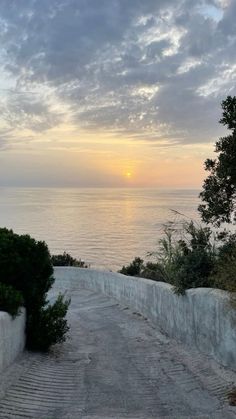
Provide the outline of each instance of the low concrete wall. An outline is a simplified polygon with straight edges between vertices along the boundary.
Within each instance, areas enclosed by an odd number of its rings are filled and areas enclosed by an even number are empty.
[[[6,312],[0,312],[0,373],[10,365],[24,348],[25,344],[25,309],[21,308],[21,314],[14,319]]]
[[[56,279],[55,288],[59,287],[64,290],[69,289],[85,288],[96,292],[103,293],[116,299],[122,303],[141,313],[161,328],[170,336],[190,346],[198,348],[202,352],[211,356],[224,365],[236,370],[236,310],[231,307],[229,293],[220,290],[201,288],[188,290],[185,296],[178,296],[173,293],[172,288],[169,284],[107,272],[78,268],[57,268],[53,271]]]

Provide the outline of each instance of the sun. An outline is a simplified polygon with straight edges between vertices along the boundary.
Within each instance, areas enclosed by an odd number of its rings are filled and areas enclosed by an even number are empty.
[[[130,178],[132,176],[131,172],[126,172],[125,176],[128,178]]]

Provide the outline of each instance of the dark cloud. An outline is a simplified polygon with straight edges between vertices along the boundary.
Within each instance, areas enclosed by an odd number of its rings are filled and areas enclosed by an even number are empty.
[[[31,129],[32,131],[39,132],[45,131],[51,128],[60,123],[63,119],[63,114],[58,112],[52,111],[50,107],[42,97],[37,98],[36,94],[25,93],[21,93],[10,92],[4,104],[0,106],[1,113],[1,117],[8,125],[12,129],[20,128],[21,129]]]
[[[228,8],[225,11],[224,15],[222,19],[219,23],[219,29],[227,36],[229,35],[235,37],[236,31],[236,2],[233,0],[229,3],[229,4]]]
[[[162,136],[185,143],[209,141],[218,130],[212,127],[217,124],[220,102],[228,93],[235,94],[236,70],[236,4],[233,0],[224,9],[220,0],[92,0],[11,0],[2,0],[0,4],[1,27],[0,38],[2,49],[0,57],[2,69],[16,82],[15,90],[19,95],[8,94],[3,106],[2,118],[10,125],[39,131],[48,129],[64,121],[64,112],[56,110],[50,97],[51,91],[55,102],[66,106],[67,117],[77,126],[89,129],[107,129],[119,134],[159,141]],[[37,96],[20,93],[27,89],[37,92]]]

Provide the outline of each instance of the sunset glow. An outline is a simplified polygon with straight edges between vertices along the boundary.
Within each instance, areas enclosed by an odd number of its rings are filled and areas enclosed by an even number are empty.
[[[2,1],[0,8],[3,30],[0,59],[1,73],[0,82],[1,96],[0,139],[0,185],[25,186],[91,186],[200,187],[204,176],[203,161],[213,154],[213,144],[225,131],[217,124],[220,116],[220,102],[227,94],[231,94],[236,82],[236,35],[233,29],[236,3],[232,1],[216,1],[213,6],[211,1],[192,2],[191,17],[187,18],[189,2],[163,1],[128,2],[114,1],[90,2],[53,0],[45,3],[30,1],[10,8]]]

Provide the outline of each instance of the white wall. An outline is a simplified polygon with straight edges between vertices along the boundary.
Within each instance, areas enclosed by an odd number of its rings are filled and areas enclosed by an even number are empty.
[[[201,288],[188,290],[185,296],[178,296],[173,293],[172,288],[169,284],[139,278],[129,277],[120,274],[79,268],[58,268],[54,270],[55,281],[54,292],[58,288],[65,290],[69,288],[84,288],[105,294],[114,298],[141,313],[161,328],[170,336],[189,346],[195,347],[204,353],[212,356],[222,364],[236,370],[236,311],[230,303],[230,295],[226,292],[220,290]]]
[[[7,368],[15,359],[18,355],[24,348],[25,344],[25,309],[21,308],[21,314],[14,319],[6,312],[0,312],[0,372]]]

